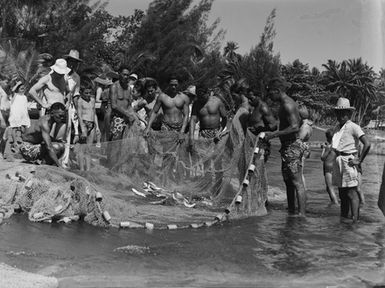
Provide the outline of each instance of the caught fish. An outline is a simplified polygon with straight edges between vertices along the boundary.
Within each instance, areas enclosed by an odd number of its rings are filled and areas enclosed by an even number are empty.
[[[188,208],[192,208],[196,206],[196,203],[193,203],[191,204],[187,202],[189,201],[185,200],[183,202],[184,206],[186,206]]]
[[[145,194],[141,192],[140,192],[134,188],[131,189],[134,194],[144,197],[146,197],[146,194]]]

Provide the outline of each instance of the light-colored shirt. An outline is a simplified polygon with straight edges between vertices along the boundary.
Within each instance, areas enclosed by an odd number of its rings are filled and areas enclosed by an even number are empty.
[[[339,152],[347,153],[352,154],[358,152],[359,142],[359,138],[365,135],[361,127],[350,120],[348,120],[339,131],[334,134],[332,141],[332,147]]]

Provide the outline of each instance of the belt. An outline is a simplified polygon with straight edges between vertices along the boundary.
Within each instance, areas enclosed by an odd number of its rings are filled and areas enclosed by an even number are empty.
[[[348,153],[340,151],[335,150],[336,155],[339,156],[348,156],[353,155],[353,156],[357,153]]]

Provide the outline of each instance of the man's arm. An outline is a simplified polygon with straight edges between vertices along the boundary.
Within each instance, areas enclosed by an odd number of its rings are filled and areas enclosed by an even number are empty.
[[[188,124],[189,116],[189,101],[185,99],[184,98],[183,113],[183,122],[182,127],[180,133],[184,133]]]
[[[196,123],[199,121],[197,114],[198,116],[198,104],[196,103],[194,103],[192,108],[192,112],[190,121],[189,132],[189,139],[191,142],[194,136]]]
[[[55,163],[58,167],[62,167],[62,165],[58,159],[54,148],[51,141],[50,132],[49,126],[47,121],[45,121],[39,125],[41,125],[41,131],[43,140],[45,143],[50,157]]]
[[[148,125],[145,130],[144,133],[147,134],[151,128],[153,122],[154,122],[157,115],[161,107],[162,99],[163,97],[161,93],[157,98],[155,104],[150,114],[149,121],[148,120]]]
[[[85,143],[85,141],[87,137],[87,130],[83,120],[83,114],[84,108],[83,110],[83,105],[78,105],[78,109],[77,109],[79,121],[79,123],[81,130],[82,135],[81,136],[80,143]]]
[[[39,91],[46,85],[49,80],[50,75],[46,75],[39,79],[39,81],[33,85],[30,89],[28,93],[38,104],[44,108],[48,108],[43,104],[40,98],[39,96],[38,98],[38,91]]]
[[[221,125],[222,131],[227,127],[228,121],[227,112],[224,104],[221,100],[219,106],[219,112],[221,119]]]
[[[371,145],[368,139],[365,135],[363,135],[359,138],[363,146],[359,159],[359,164],[361,164],[365,158],[368,153],[370,149]]]
[[[277,128],[277,122],[272,112],[266,103],[262,103],[261,109],[262,117],[265,126],[268,130],[269,131],[275,131]]]

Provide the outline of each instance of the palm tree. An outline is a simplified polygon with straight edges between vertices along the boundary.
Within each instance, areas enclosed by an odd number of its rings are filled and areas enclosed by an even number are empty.
[[[228,41],[225,47],[224,48],[224,53],[223,55],[228,62],[235,62],[240,60],[241,55],[237,54],[236,51],[239,47],[237,43],[233,41]]]
[[[360,125],[363,120],[364,116],[370,106],[376,99],[376,88],[374,84],[375,74],[372,67],[368,67],[367,63],[363,63],[362,58],[354,59],[345,60],[340,63],[330,60],[329,59],[327,64],[323,64],[323,66],[326,70],[324,74],[324,80],[326,83],[326,88],[331,91],[339,94],[344,97],[348,98],[356,109],[355,115],[353,116]]]

